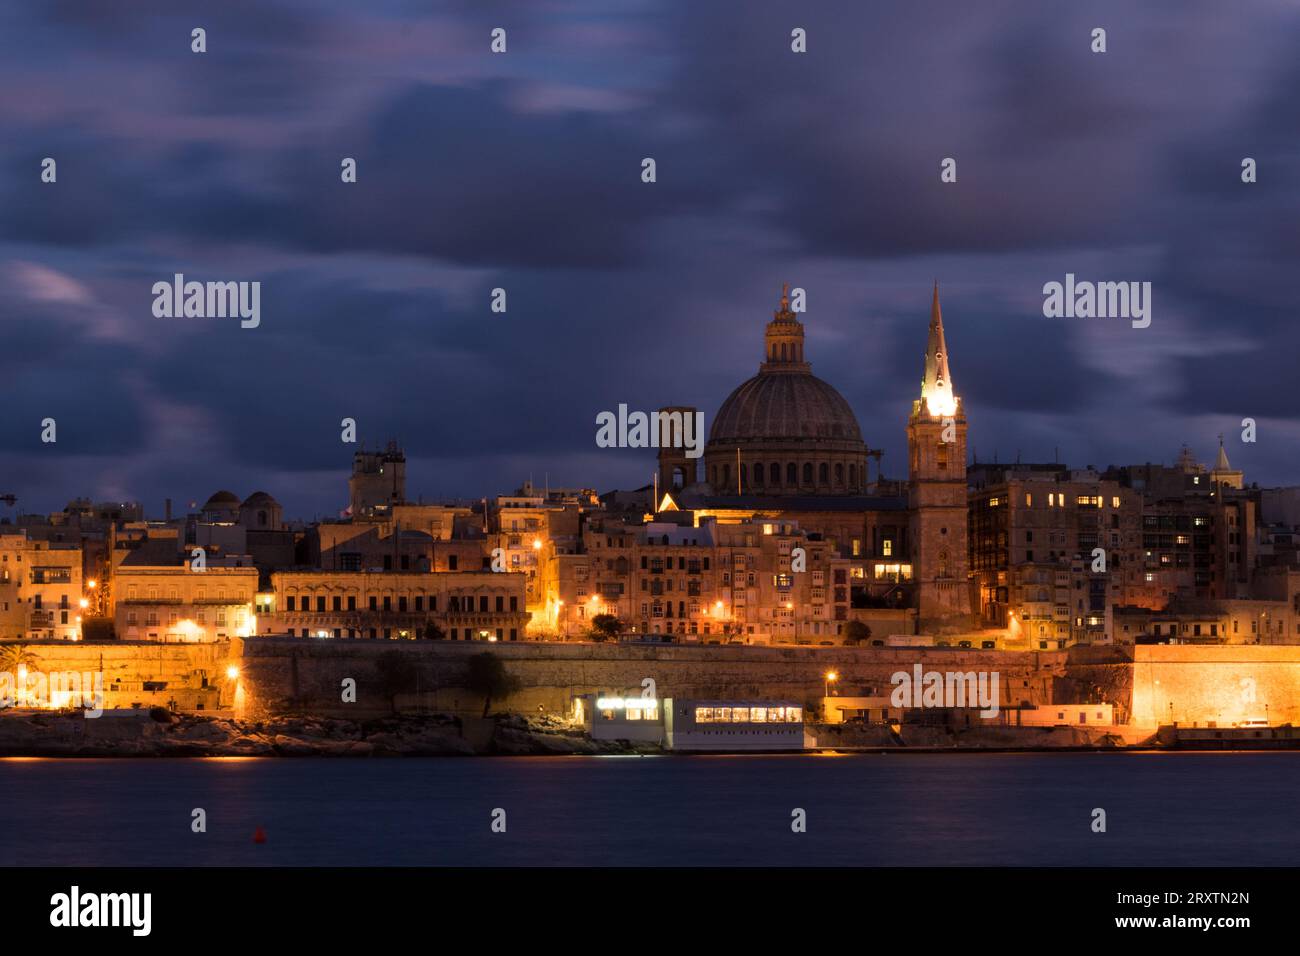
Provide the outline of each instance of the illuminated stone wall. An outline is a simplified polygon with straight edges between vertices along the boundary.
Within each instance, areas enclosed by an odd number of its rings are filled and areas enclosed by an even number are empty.
[[[234,706],[237,682],[227,678],[227,668],[236,663],[240,654],[239,641],[201,644],[152,642],[89,644],[65,641],[27,642],[22,645],[34,658],[25,667],[45,674],[74,671],[80,674],[102,672],[106,708],[165,706],[173,702],[179,711],[209,711]]]
[[[1146,727],[1175,722],[1184,725],[1206,726],[1210,721],[1221,727],[1246,719],[1265,718],[1273,725],[1289,722],[1300,725],[1300,645],[1217,645],[1213,646],[1153,645],[1133,647],[1132,684],[1132,722]]]
[[[825,673],[835,671],[839,679],[832,685],[839,694],[889,693],[891,675],[921,663],[926,670],[998,671],[1004,706],[1025,701],[1032,704],[1049,702],[1053,680],[1064,674],[1065,654],[965,650],[822,647],[666,646],[400,641],[346,641],[274,638],[246,640],[240,680],[249,716],[309,711],[323,715],[360,718],[389,714],[393,695],[401,712],[482,713],[483,698],[462,688],[466,657],[488,650],[497,655],[520,682],[520,690],[492,708],[524,713],[568,714],[573,696],[586,693],[639,693],[643,678],[653,678],[659,698],[785,699],[807,704],[820,700],[826,687]],[[384,682],[375,661],[386,652],[400,655],[407,667],[404,680]],[[356,680],[357,703],[342,702],[344,679]]]

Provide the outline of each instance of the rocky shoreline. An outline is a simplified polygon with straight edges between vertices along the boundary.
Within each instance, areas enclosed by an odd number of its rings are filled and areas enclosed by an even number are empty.
[[[515,715],[466,720],[446,715],[389,718],[362,722],[304,717],[288,717],[259,721],[143,713],[137,716],[88,720],[78,715],[40,714],[6,715],[0,719],[0,757],[362,757],[611,754],[659,753],[660,748],[592,740],[582,729],[552,718],[527,718]]]
[[[160,709],[87,720],[79,713],[10,713],[0,716],[0,757],[387,757],[663,754],[659,745],[593,739],[577,724],[550,716],[497,715],[489,718],[468,718],[439,714],[356,721],[304,716],[245,721],[225,717],[170,714]],[[973,728],[958,730],[940,727],[908,726],[899,731],[883,726],[818,725],[812,728],[816,749],[841,752],[982,752],[999,751],[1132,750],[1163,746],[1154,739],[1125,739],[1100,730],[1076,728]]]

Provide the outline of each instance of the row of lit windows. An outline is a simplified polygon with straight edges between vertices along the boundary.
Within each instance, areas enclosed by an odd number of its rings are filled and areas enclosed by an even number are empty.
[[[305,638],[369,639],[410,639],[414,636],[431,637],[427,632],[413,635],[413,631],[387,628],[379,629],[373,627],[368,629],[350,628],[334,628],[330,630],[301,628],[301,636]],[[493,636],[486,629],[465,628],[452,628],[444,634],[446,639],[455,640],[493,640]],[[504,629],[495,628],[495,641],[502,641],[506,639]],[[513,641],[518,640],[518,628],[510,628],[508,640]],[[288,636],[295,636],[294,628],[287,628]]]
[[[793,723],[802,721],[802,708],[794,706],[767,707],[763,706],[745,707],[695,707],[695,723]]]
[[[1105,496],[1095,495],[1076,495],[1075,500],[1076,506],[1102,508],[1105,504]],[[1047,503],[1049,507],[1065,507],[1069,498],[1065,493],[1050,492],[1047,496]],[[988,507],[994,508],[999,507],[1006,503],[1006,499],[1001,496],[993,496],[988,499]],[[1033,507],[1033,493],[1025,492],[1025,507]],[[1111,508],[1121,508],[1121,500],[1119,496],[1111,496]]]
[[[161,592],[159,587],[150,587],[146,589],[147,600],[154,601],[161,599]],[[137,585],[130,585],[127,589],[127,600],[133,601],[140,600]],[[180,601],[179,591],[176,587],[172,587],[167,590],[166,600],[173,601]],[[198,587],[195,592],[194,601],[204,601],[208,599],[205,587]],[[218,588],[215,592],[215,601],[223,601],[227,600],[227,593],[225,589]],[[245,603],[239,594],[235,592],[231,597],[232,601],[236,603]]]
[[[628,706],[621,711],[606,708],[600,711],[601,718],[608,720],[614,720],[620,711],[628,721],[659,721],[659,712],[657,701],[651,701],[648,706],[642,707]]]
[[[300,597],[290,595],[285,598],[285,610],[290,612],[297,611],[357,611],[357,599],[355,595],[346,596],[346,609],[343,596],[333,595],[328,609],[326,596],[316,596],[314,609],[311,604],[311,598],[305,594]],[[416,595],[412,602],[403,594],[398,597],[396,609],[399,613],[405,613],[412,609],[416,612],[437,611],[437,595],[427,595],[427,609],[425,595]],[[473,595],[451,595],[448,600],[448,612],[471,612],[475,610]],[[368,600],[368,611],[394,611],[392,596],[385,595],[381,600],[372,594]],[[489,596],[479,595],[478,600],[478,612],[489,612]],[[494,598],[496,612],[506,611],[506,597],[497,594]],[[518,611],[518,596],[509,596],[509,611]]]

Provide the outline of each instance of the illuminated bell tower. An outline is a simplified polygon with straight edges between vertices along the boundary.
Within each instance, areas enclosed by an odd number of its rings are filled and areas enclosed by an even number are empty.
[[[933,633],[973,628],[968,574],[966,449],[967,423],[960,398],[955,393],[951,377],[936,282],[934,292],[920,398],[914,401],[908,424],[909,466],[909,547],[917,598],[919,632]]]

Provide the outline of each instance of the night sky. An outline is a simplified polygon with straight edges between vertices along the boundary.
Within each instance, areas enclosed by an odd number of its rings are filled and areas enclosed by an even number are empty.
[[[1182,442],[1211,462],[1222,431],[1233,465],[1263,485],[1298,482],[1295,305],[1300,276],[1300,7],[1281,2],[704,2],[218,2],[45,2],[0,7],[0,489],[27,511],[57,510],[74,496],[186,504],[222,488],[273,493],[293,516],[333,515],[345,506],[352,447],[340,443],[340,418],[353,417],[370,445],[397,437],[407,449],[410,496],[473,497],[509,492],[526,479],[607,489],[648,483],[653,453],[595,447],[595,415],[604,410],[695,403],[711,417],[731,389],[755,372],[783,280],[808,290],[807,353],[815,372],[845,394],[890,477],[905,475],[905,418],[919,389],[932,283],[939,280],[953,373],[979,459],[1061,460],[1076,465],[1175,460]],[[1140,331],[1124,320],[1044,318],[1042,286],[1070,272],[1083,279],[1152,282],[1153,324]],[[245,331],[235,319],[155,319],[150,288],[178,271],[190,279],[262,282],[261,327]],[[339,182],[342,157],[358,159],[358,183]],[[507,29],[508,53],[489,52],[491,28]],[[1239,441],[1245,416],[1260,423],[1257,445]],[[792,28],[807,29],[808,54],[790,52]],[[658,183],[641,183],[641,158],[656,158]],[[958,182],[940,183],[942,158],[958,160]],[[495,286],[508,290],[508,313],[488,310]],[[58,443],[42,445],[40,421],[56,418]],[[1258,160],[1258,183],[1241,183],[1242,158]],[[207,29],[207,54],[189,51],[194,26]],[[57,184],[39,181],[45,156],[58,160]],[[1090,52],[1092,28],[1107,29],[1107,53]]]

